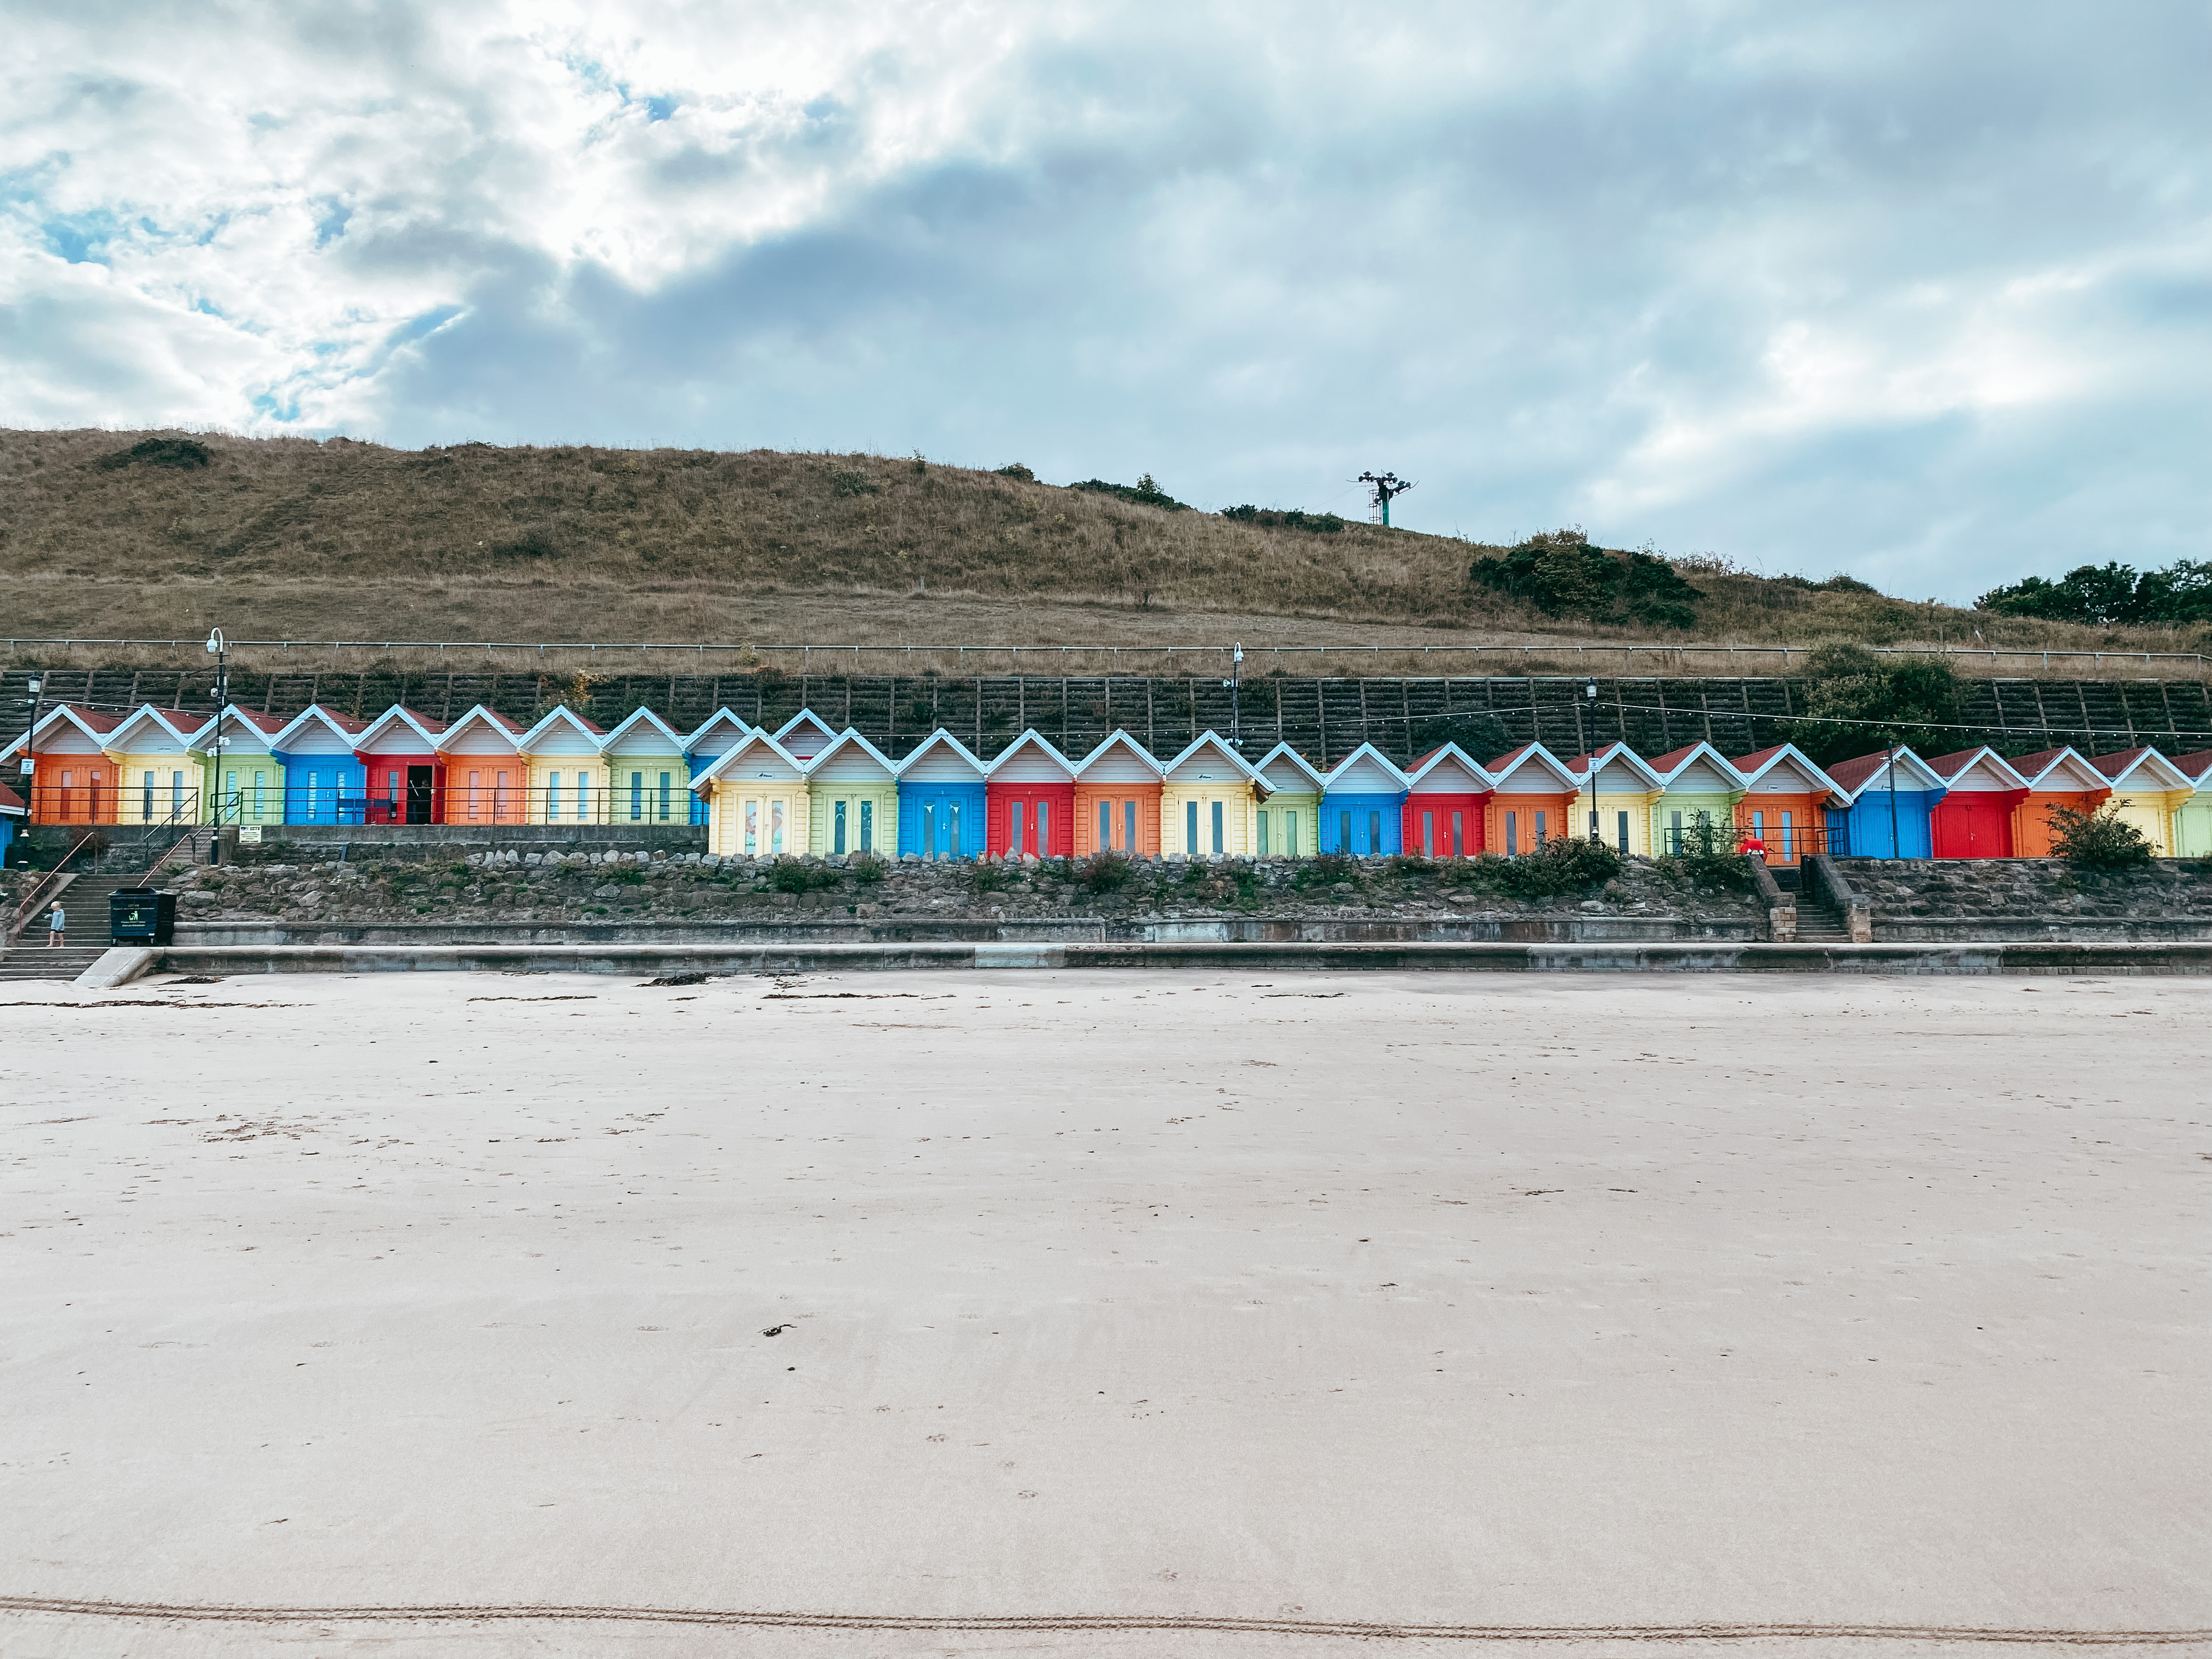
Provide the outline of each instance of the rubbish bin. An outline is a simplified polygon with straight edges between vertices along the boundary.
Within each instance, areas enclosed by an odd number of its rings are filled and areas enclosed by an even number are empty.
[[[149,889],[115,890],[110,896],[112,943],[167,946],[173,942],[176,900],[175,893]]]

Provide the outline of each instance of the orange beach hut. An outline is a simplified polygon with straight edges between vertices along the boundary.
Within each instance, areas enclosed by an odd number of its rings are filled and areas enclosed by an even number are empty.
[[[1125,730],[1117,729],[1075,764],[1073,798],[1073,856],[1083,857],[1109,850],[1138,858],[1157,857],[1160,851],[1160,815],[1163,785],[1161,764]]]
[[[2062,807],[2085,813],[2093,811],[2111,796],[2110,780],[2070,746],[2010,758],[2008,765],[2025,784],[2027,793],[2014,808],[2011,828],[2013,856],[2033,858],[2052,857],[2053,828],[2049,818],[2051,807]]]

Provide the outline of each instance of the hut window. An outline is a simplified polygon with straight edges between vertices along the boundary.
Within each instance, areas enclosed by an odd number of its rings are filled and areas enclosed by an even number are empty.
[[[1022,802],[1016,801],[1009,803],[1009,815],[1010,830],[1007,850],[1017,854],[1023,851],[1024,810]]]
[[[1782,814],[1782,844],[1784,859],[1792,856],[1793,824],[1791,813],[1784,811]]]
[[[1214,855],[1220,856],[1225,853],[1224,826],[1224,803],[1218,800],[1212,803],[1211,850]]]
[[[841,799],[834,803],[832,842],[831,852],[835,854],[843,854],[847,850],[847,820],[848,803]]]
[[[1368,814],[1368,852],[1371,854],[1380,854],[1382,850],[1382,837],[1381,833],[1382,814],[1371,811]]]
[[[1461,857],[1465,855],[1463,832],[1463,812],[1455,811],[1451,816],[1451,856]]]
[[[1262,858],[1269,856],[1269,814],[1262,811],[1257,814],[1256,855]]]
[[[180,769],[172,773],[172,815],[180,815],[184,810],[184,774]]]
[[[1422,846],[1424,856],[1434,857],[1435,849],[1435,814],[1431,811],[1425,811],[1422,816]]]
[[[507,799],[508,774],[503,769],[495,772],[494,782],[493,807],[495,820],[505,821],[507,811]]]
[[[1517,856],[1519,851],[1517,812],[1508,811],[1505,816],[1505,853],[1508,857]]]
[[[1683,816],[1679,811],[1670,813],[1668,850],[1670,854],[1680,854],[1683,850]]]
[[[546,793],[546,814],[548,822],[557,822],[561,815],[561,774],[556,771],[549,774]]]
[[[634,823],[642,818],[644,808],[644,780],[642,772],[632,771],[630,781],[629,817]]]
[[[576,817],[579,822],[589,822],[592,817],[590,774],[580,770],[576,775]]]
[[[481,771],[473,769],[469,774],[468,799],[468,816],[471,820],[476,820],[479,815],[479,799],[481,779]]]
[[[1283,814],[1284,828],[1284,856],[1295,857],[1298,855],[1297,828],[1297,814],[1294,811],[1287,811]]]
[[[1199,831],[1198,803],[1194,801],[1186,802],[1186,820],[1184,842],[1184,851],[1190,855],[1198,853]]]
[[[1110,848],[1112,842],[1112,803],[1107,799],[1099,802],[1098,815],[1097,850],[1103,851]]]
[[[1137,851],[1137,839],[1138,805],[1134,800],[1124,801],[1124,832],[1123,850],[1133,856]]]
[[[769,802],[770,830],[770,852],[781,855],[785,848],[785,804],[781,799]]]
[[[1352,842],[1352,816],[1348,811],[1340,814],[1340,853],[1348,854],[1354,851]]]
[[[1629,851],[1629,814],[1626,811],[1619,811],[1617,815],[1617,833],[1618,850],[1625,856]]]
[[[960,810],[957,800],[946,805],[946,845],[945,856],[949,858],[960,856],[962,849],[961,836]]]
[[[1754,811],[1752,816],[1752,830],[1753,838],[1763,843],[1765,840],[1765,815],[1763,811]],[[1705,821],[1705,815],[1701,813],[1699,817],[1701,823]]]
[[[1542,811],[1534,814],[1534,838],[1535,846],[1540,848],[1545,843],[1547,835],[1547,814]]]
[[[659,817],[664,823],[670,819],[672,809],[672,774],[664,770],[659,776]]]
[[[143,775],[143,785],[142,817],[149,822],[154,817],[155,775],[152,770],[146,770]]]
[[[935,811],[933,804],[925,803],[921,809],[922,831],[922,852],[925,859],[933,860],[937,857]]]
[[[744,852],[750,856],[757,852],[758,800],[747,799],[743,802],[742,811]]]
[[[866,853],[873,850],[872,802],[864,799],[860,803],[859,819],[859,839],[860,850]]]

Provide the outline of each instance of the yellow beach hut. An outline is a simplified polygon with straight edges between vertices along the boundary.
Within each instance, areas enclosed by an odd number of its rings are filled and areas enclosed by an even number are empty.
[[[232,705],[212,718],[196,737],[196,747],[204,761],[210,817],[214,823],[249,826],[280,826],[285,820],[285,768],[276,744],[288,721]]]
[[[685,740],[649,708],[640,708],[617,723],[601,744],[601,755],[608,779],[609,822],[623,824],[673,825],[689,823],[690,770],[686,758]]]
[[[434,760],[444,769],[444,823],[485,826],[528,823],[527,760],[520,747],[520,727],[483,705],[476,705],[439,734]]]
[[[898,782],[896,766],[856,730],[847,730],[803,763],[808,801],[808,851],[819,857],[864,853],[894,855],[897,846]]]
[[[2175,813],[2194,796],[2194,781],[2155,749],[2140,747],[2090,758],[2092,766],[2111,781],[2111,801],[2120,818],[2140,830],[2159,858],[2176,857]]]
[[[764,732],[754,731],[738,741],[695,781],[691,789],[708,804],[708,850],[720,856],[773,857],[805,852],[810,842],[809,795],[803,763]]]
[[[1653,854],[1654,810],[1665,794],[1666,783],[1660,772],[1633,752],[1626,743],[1616,741],[1569,763],[1583,781],[1583,792],[1577,803],[1574,833],[1606,842],[1623,855],[1649,857]]]
[[[802,762],[810,760],[836,741],[839,734],[838,730],[808,708],[803,708],[774,732],[776,741],[793,757]]]
[[[1258,772],[1218,733],[1207,730],[1163,767],[1160,811],[1162,854],[1208,858],[1253,856],[1256,839],[1255,811],[1264,787]]]
[[[106,738],[108,751],[117,765],[118,792],[116,822],[139,825],[191,824],[202,822],[203,759],[196,749],[197,738],[209,722],[209,716],[145,705],[125,719]]]
[[[724,706],[684,738],[683,748],[685,759],[685,791],[690,801],[690,823],[697,826],[708,823],[708,804],[702,796],[690,792],[690,786],[738,741],[756,729]]]
[[[526,821],[533,823],[597,824],[607,822],[607,772],[601,748],[610,733],[564,704],[555,708],[516,740],[527,770],[528,807]]]
[[[1301,858],[1315,854],[1322,799],[1326,783],[1324,775],[1287,742],[1279,744],[1256,762],[1255,769],[1267,792],[1255,810],[1255,856],[1265,858]]]

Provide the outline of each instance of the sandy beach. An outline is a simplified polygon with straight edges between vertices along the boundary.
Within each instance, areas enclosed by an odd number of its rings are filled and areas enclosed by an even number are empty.
[[[1470,1653],[1589,1626],[1568,1652],[1990,1652],[1971,1632],[2177,1632],[2211,1626],[2204,1210],[2211,1172],[2205,981],[944,973],[643,987],[629,979],[441,975],[143,983],[104,995],[21,985],[0,1000],[0,1652],[17,1656],[1323,1655],[1371,1649],[1370,1626],[1416,1628],[1392,1652]],[[162,1618],[160,1607],[332,1610],[327,1616]],[[586,1616],[590,1609],[744,1615],[720,1624]]]

